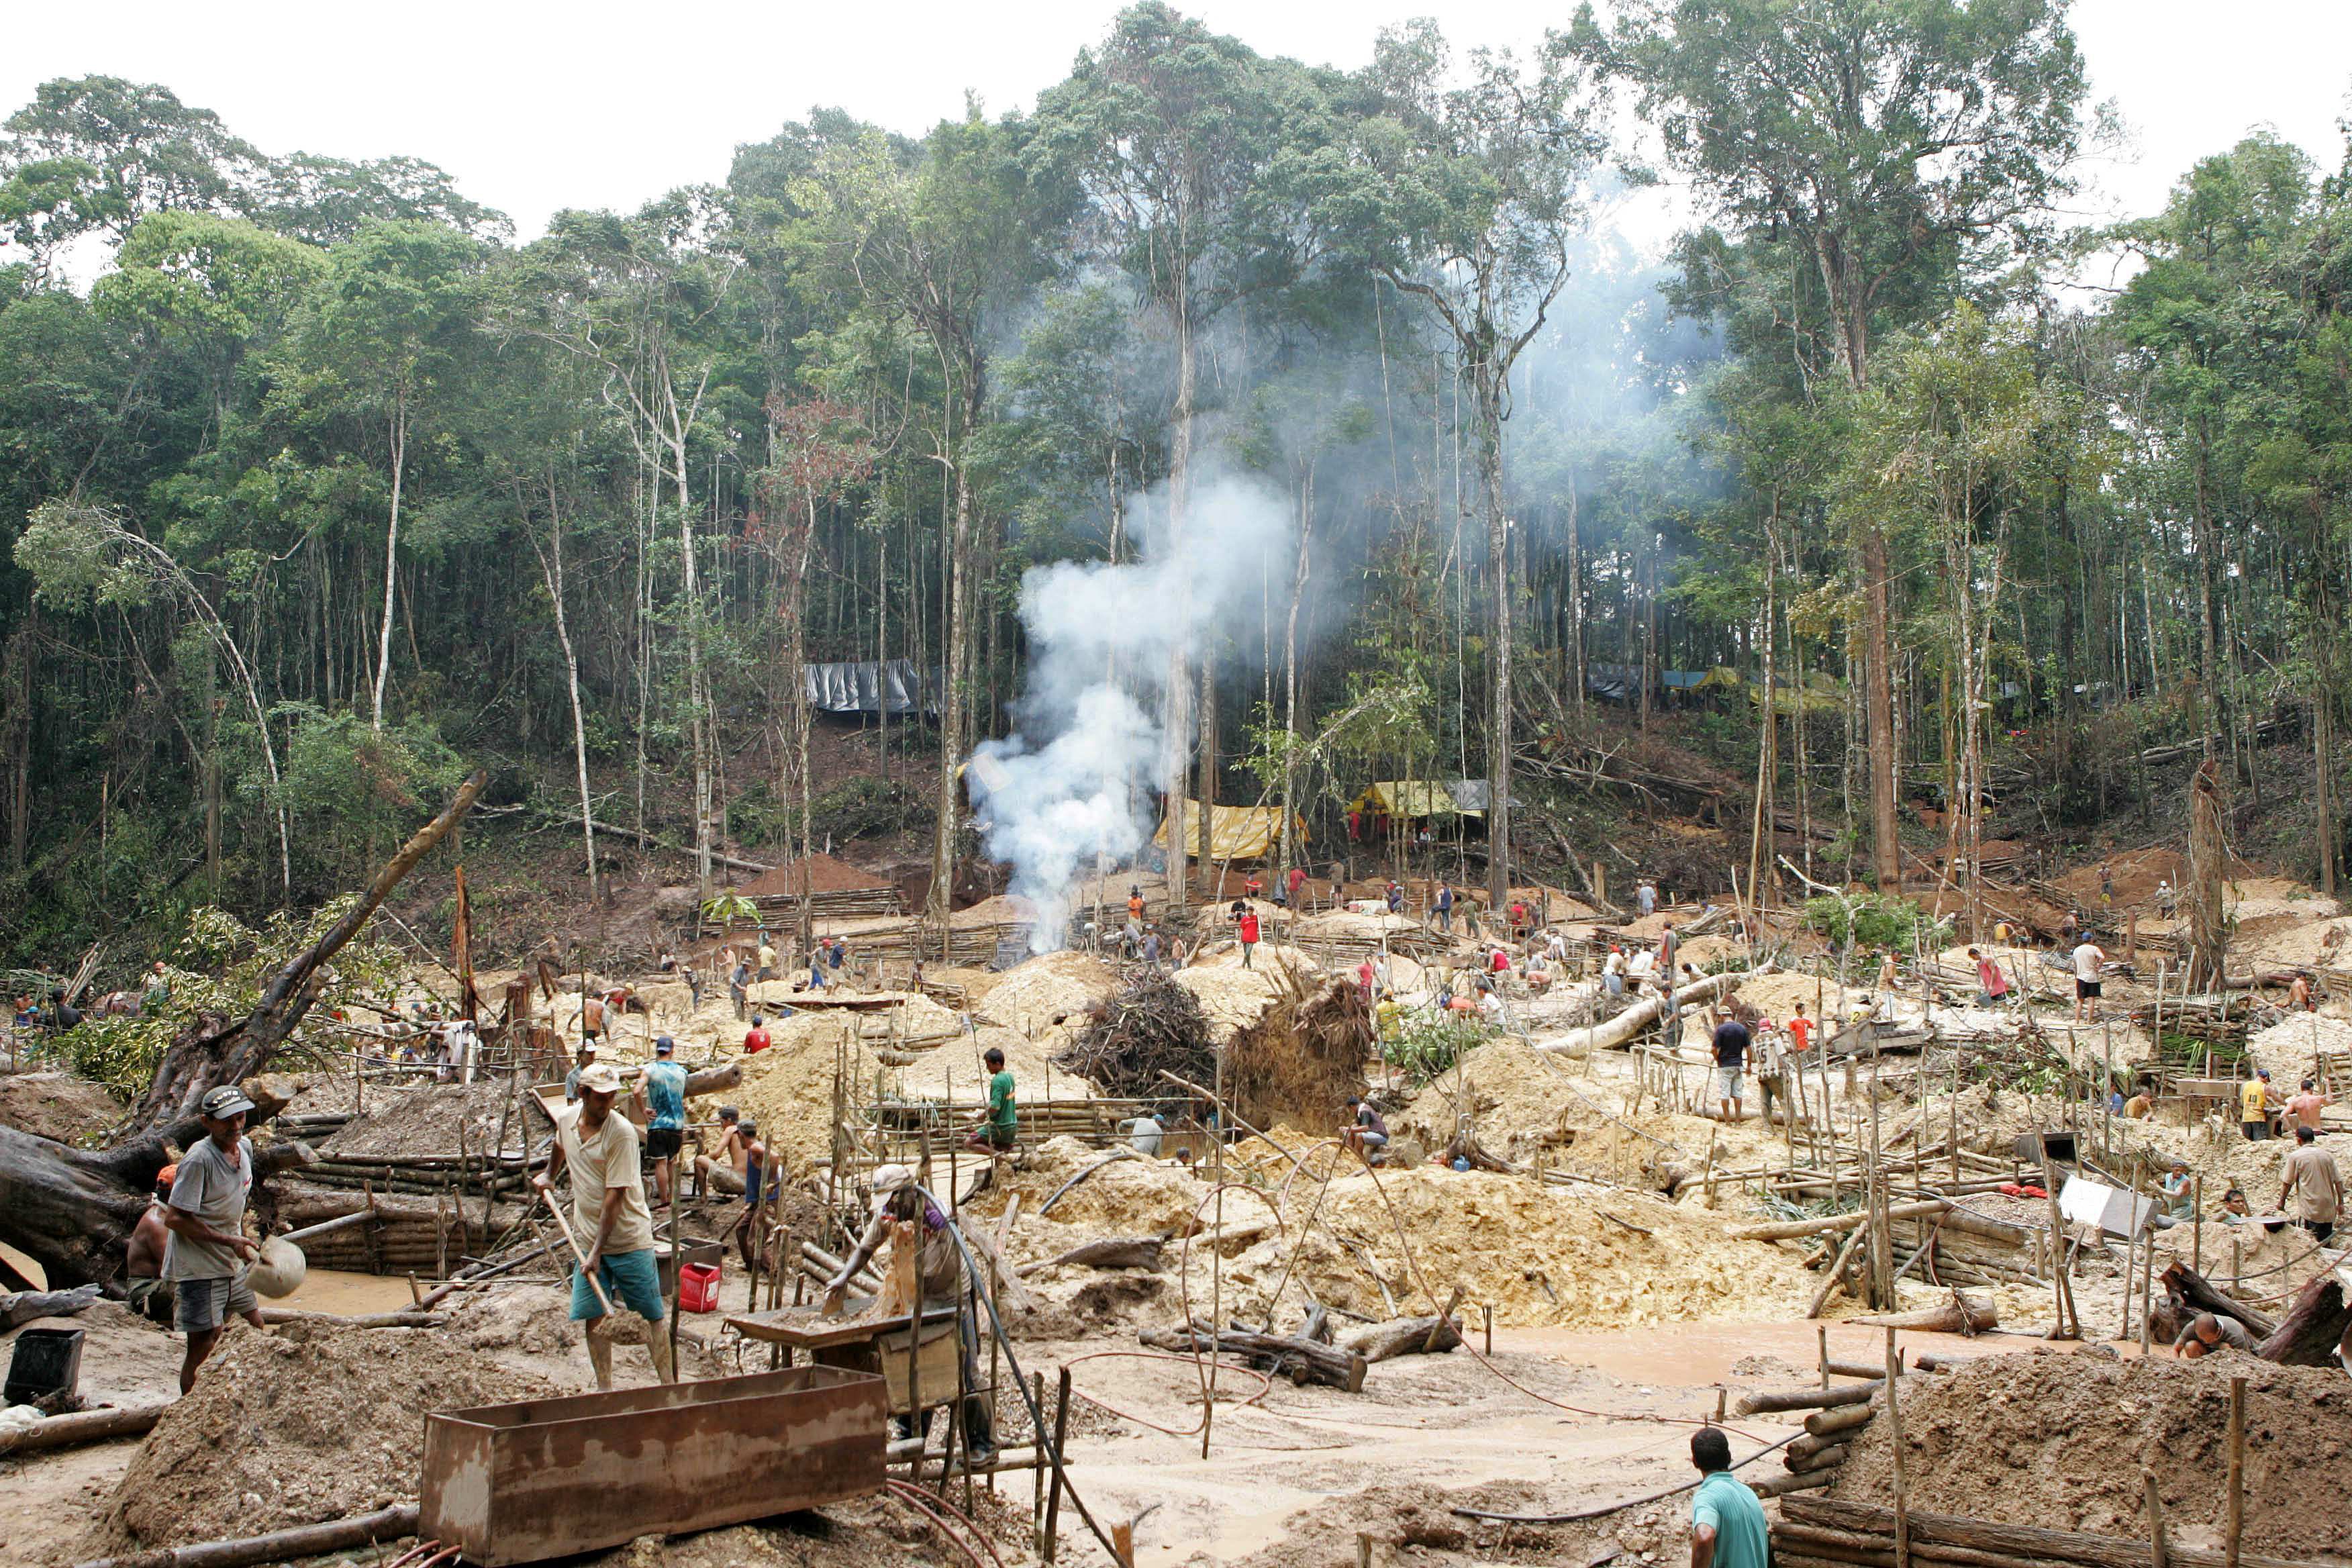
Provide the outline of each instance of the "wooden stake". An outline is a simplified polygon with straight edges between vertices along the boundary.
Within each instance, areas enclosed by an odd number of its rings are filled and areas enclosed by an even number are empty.
[[[1067,1366],[1060,1368],[1052,1447],[1053,1476],[1048,1488],[1045,1526],[1041,1547],[1041,1560],[1048,1565],[1055,1562],[1058,1508],[1066,1451],[1065,1443],[1071,1384],[1071,1378]]]
[[[2164,1516],[2158,1480],[2152,1468],[2143,1468],[2146,1508],[2147,1515],[2152,1568],[2167,1568],[2168,1557]]]
[[[2224,1541],[2225,1568],[2238,1568],[2243,1520],[2243,1487],[2246,1377],[2239,1376],[2231,1379],[2229,1410],[2229,1434],[2227,1465],[2227,1507]]]
[[[1895,1568],[1912,1568],[1912,1563],[1904,1459],[1905,1443],[1899,1405],[1898,1383],[1901,1365],[1895,1328],[1885,1330],[1885,1385],[1891,1441],[1892,1468],[1892,1500],[1895,1516]]]

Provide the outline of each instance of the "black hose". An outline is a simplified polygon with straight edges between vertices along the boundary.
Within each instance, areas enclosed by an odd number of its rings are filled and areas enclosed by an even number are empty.
[[[1503,1513],[1456,1507],[1449,1510],[1454,1515],[1481,1521],[1544,1525],[1577,1522],[1661,1500],[1695,1489],[1705,1480],[1704,1475],[1693,1480],[1651,1494],[1570,1513],[1538,1515]],[[1784,1447],[1802,1433],[1794,1433],[1727,1467],[1735,1471]]]

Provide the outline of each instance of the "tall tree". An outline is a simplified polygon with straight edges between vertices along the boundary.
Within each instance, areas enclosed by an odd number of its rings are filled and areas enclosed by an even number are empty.
[[[1934,313],[1962,271],[1998,264],[2045,223],[2081,146],[2084,71],[2060,0],[1625,0],[1606,33],[1585,5],[1572,32],[1577,47],[1603,71],[1636,89],[1642,118],[1657,127],[1667,158],[1737,231],[1781,235],[1817,274],[1812,321],[1790,321],[1801,333],[1821,325],[1848,385],[1867,385],[1874,338],[1892,323]],[[1863,602],[1874,864],[1882,887],[1899,887],[1898,774],[1889,559],[1885,533],[1865,521],[1856,540]]]
[[[1551,47],[1526,66],[1507,53],[1476,51],[1457,84],[1447,48],[1433,25],[1423,21],[1382,35],[1364,78],[1345,163],[1304,170],[1320,223],[1333,241],[1430,310],[1450,342],[1473,409],[1472,436],[1486,533],[1488,879],[1494,908],[1508,901],[1516,583],[1504,468],[1504,428],[1510,413],[1512,372],[1570,278],[1569,237],[1581,218],[1589,182],[1607,147],[1607,132],[1571,54]]]

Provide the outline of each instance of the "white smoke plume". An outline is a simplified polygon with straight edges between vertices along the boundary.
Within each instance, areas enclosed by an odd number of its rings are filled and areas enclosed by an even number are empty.
[[[1246,479],[1220,478],[1195,484],[1181,541],[1171,549],[1161,532],[1145,534],[1141,559],[1121,563],[1065,562],[1032,568],[1024,580],[1019,610],[1029,638],[1028,680],[1009,739],[982,742],[976,753],[994,763],[985,802],[987,851],[1013,868],[1010,891],[1036,906],[1031,949],[1043,953],[1062,946],[1080,868],[1091,868],[1098,854],[1116,863],[1133,861],[1155,831],[1163,757],[1191,739],[1163,732],[1164,689],[1173,649],[1181,640],[1198,648],[1213,626],[1235,622],[1246,607],[1254,622],[1269,560],[1277,577],[1287,572],[1296,522],[1286,499]],[[1148,497],[1137,512],[1158,520],[1166,514],[1164,490]]]

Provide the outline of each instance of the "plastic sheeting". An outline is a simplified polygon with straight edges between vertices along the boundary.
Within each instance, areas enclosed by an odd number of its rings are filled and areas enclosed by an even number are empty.
[[[900,659],[887,661],[852,661],[805,665],[804,669],[804,699],[818,711],[851,714],[937,714],[942,680],[935,674],[928,679],[917,671],[912,660]]]
[[[1196,859],[1223,860],[1265,859],[1279,850],[1282,816],[1280,808],[1216,805],[1210,809],[1210,842],[1204,850],[1200,842],[1198,805],[1189,800],[1179,800],[1177,812],[1188,853]],[[1154,836],[1154,846],[1165,851],[1170,846],[1169,820],[1164,817]],[[1307,843],[1308,835],[1304,820],[1297,821],[1298,842]]]
[[[1488,780],[1454,779],[1450,781],[1413,780],[1374,782],[1352,804],[1352,809],[1411,819],[1484,816],[1487,804]]]

